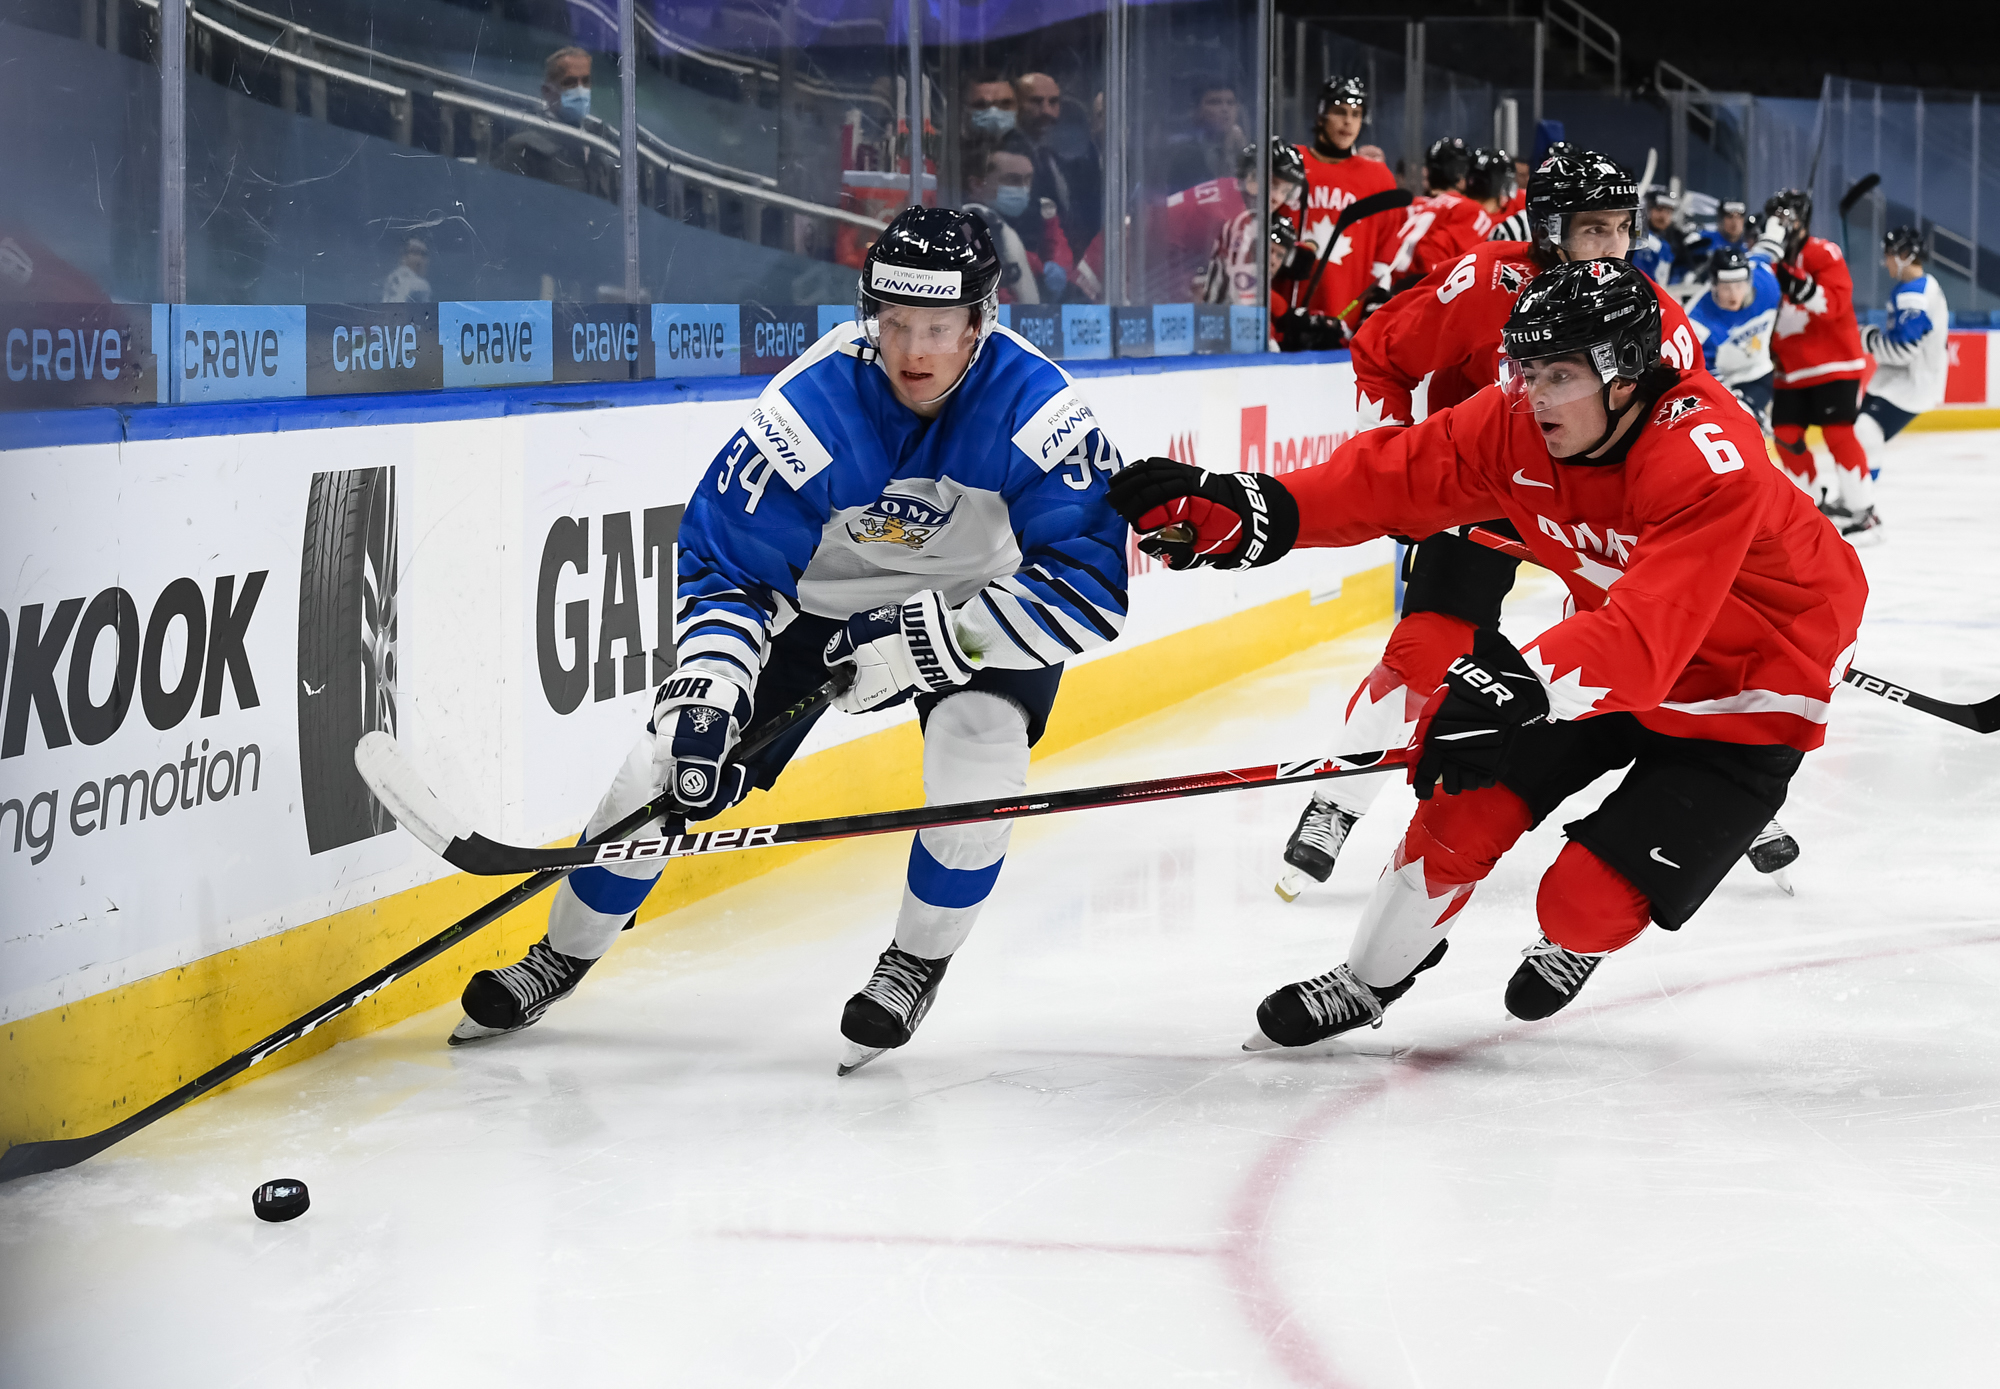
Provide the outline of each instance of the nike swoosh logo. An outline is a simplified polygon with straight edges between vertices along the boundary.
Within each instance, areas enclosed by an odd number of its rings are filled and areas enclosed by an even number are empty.
[[[1513,476],[1513,481],[1519,485],[1537,487],[1554,490],[1553,484],[1542,482],[1526,477],[1523,470],[1517,469]]]
[[[1660,852],[1660,848],[1656,846],[1650,852],[1649,857],[1656,861],[1673,868],[1680,869],[1680,865],[1667,858]]]

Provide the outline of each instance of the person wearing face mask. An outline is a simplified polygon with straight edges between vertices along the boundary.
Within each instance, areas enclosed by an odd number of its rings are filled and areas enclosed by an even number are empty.
[[[495,160],[502,170],[612,201],[618,198],[619,167],[616,155],[617,132],[591,114],[591,55],[581,48],[567,47],[548,55],[541,92],[548,125],[523,129],[505,142]],[[579,138],[571,130],[596,138]]]
[[[966,180],[966,207],[984,219],[995,241],[1002,263],[1001,302],[1031,304],[1060,302],[1075,275],[1075,262],[1052,201],[1032,197],[1033,163],[1021,138],[1016,134],[996,144],[977,143],[968,147],[960,159]]]
[[[820,714],[742,762],[731,759],[738,740],[831,679],[841,714],[913,706],[922,732],[925,800],[933,805],[1020,795],[1069,658],[1117,639],[1126,617],[1125,529],[1105,498],[1120,457],[1065,372],[998,322],[999,256],[983,222],[961,210],[907,207],[869,249],[857,290],[857,318],[830,331],[767,387],[718,454],[688,503],[678,535],[676,669],[656,693],[651,719],[585,827],[594,836],[668,787],[689,822],[707,821],[756,788],[772,787]],[[924,830],[913,838],[892,941],[840,1015],[842,1075],[911,1040],[1001,873],[1012,825],[1005,821]],[[521,962],[470,979],[455,1043],[477,1042],[534,1024],[612,947],[659,877],[662,860],[580,868],[557,888],[546,934]],[[660,834],[659,820],[633,834]]]
[[[1018,122],[1019,106],[1014,84],[996,71],[974,76],[964,89],[962,119],[965,136],[996,143],[1015,130]]]

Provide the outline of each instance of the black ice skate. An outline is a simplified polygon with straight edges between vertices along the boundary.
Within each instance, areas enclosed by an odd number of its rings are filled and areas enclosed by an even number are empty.
[[[596,961],[568,956],[553,949],[546,936],[535,943],[521,961],[499,970],[480,970],[470,978],[461,998],[466,1015],[448,1039],[452,1046],[520,1030],[538,1021],[552,1004],[569,996]]]
[[[1747,851],[1746,856],[1755,870],[1766,876],[1789,896],[1795,894],[1786,869],[1800,856],[1799,843],[1774,819],[1760,832]]]
[[[888,1050],[906,1045],[928,1012],[951,957],[927,960],[892,945],[882,953],[868,984],[845,1004],[840,1029],[848,1044],[836,1074],[846,1076]]]
[[[1875,507],[1869,506],[1845,519],[1836,519],[1842,536],[1858,548],[1880,544],[1885,537],[1880,519]]]
[[[1287,843],[1283,856],[1288,868],[1278,879],[1274,890],[1286,903],[1295,900],[1303,890],[1305,877],[1323,883],[1328,880],[1345,840],[1360,817],[1330,803],[1314,798],[1309,801]]]
[[[1402,982],[1379,989],[1360,981],[1345,964],[1323,975],[1282,988],[1265,998],[1257,1010],[1258,1030],[1242,1044],[1245,1051],[1263,1051],[1283,1047],[1304,1047],[1364,1025],[1380,1027],[1385,1009],[1411,988],[1416,974],[1435,966],[1444,956],[1449,942],[1443,940]]]
[[[1544,935],[1521,953],[1526,957],[1509,981],[1505,994],[1505,1005],[1510,1014],[1522,1020],[1539,1020],[1553,1015],[1573,1000],[1604,957],[1570,951],[1550,941]]]

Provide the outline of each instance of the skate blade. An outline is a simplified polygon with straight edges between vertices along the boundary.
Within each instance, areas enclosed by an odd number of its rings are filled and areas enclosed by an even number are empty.
[[[1288,868],[1278,879],[1274,885],[1274,893],[1287,903],[1295,901],[1302,894],[1309,879],[1303,872],[1294,868]]]
[[[1241,1050],[1253,1053],[1282,1049],[1280,1045],[1267,1037],[1260,1028],[1255,1030],[1242,1044]]]
[[[837,1069],[837,1076],[844,1077],[851,1074],[886,1052],[890,1048],[868,1048],[849,1042]]]
[[[462,1018],[447,1039],[448,1045],[457,1047],[495,1037],[507,1035],[523,1028],[504,1029],[487,1027],[476,1022],[468,1016]]]
[[[1781,867],[1773,870],[1765,876],[1789,897],[1795,897],[1796,893],[1786,868]]]

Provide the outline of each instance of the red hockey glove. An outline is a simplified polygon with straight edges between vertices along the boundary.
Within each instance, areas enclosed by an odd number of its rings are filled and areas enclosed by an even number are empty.
[[[1299,508],[1288,490],[1272,476],[1248,473],[1212,473],[1171,459],[1152,457],[1127,466],[1112,477],[1107,494],[1111,505],[1141,537],[1138,548],[1178,570],[1204,566],[1228,569],[1259,566],[1273,562],[1289,551],[1299,535]]]
[[[1409,777],[1419,799],[1428,800],[1440,779],[1446,795],[1497,784],[1507,748],[1518,728],[1547,718],[1550,708],[1544,686],[1516,648],[1495,629],[1479,629],[1470,654],[1453,660],[1445,678],[1420,717],[1415,739],[1420,752]]]

